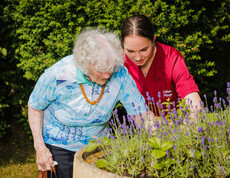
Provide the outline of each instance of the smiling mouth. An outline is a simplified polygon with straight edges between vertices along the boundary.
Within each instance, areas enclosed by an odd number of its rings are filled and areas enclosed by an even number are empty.
[[[139,60],[141,61],[136,61],[137,64],[141,64],[145,61],[143,60]]]

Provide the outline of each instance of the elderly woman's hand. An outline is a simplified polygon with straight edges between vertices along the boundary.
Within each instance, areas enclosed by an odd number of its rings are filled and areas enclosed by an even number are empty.
[[[37,148],[36,149],[36,162],[38,166],[38,169],[42,171],[52,170],[51,169],[51,165],[53,168],[54,164],[53,159],[52,160],[52,155],[48,148],[45,146],[41,146]]]

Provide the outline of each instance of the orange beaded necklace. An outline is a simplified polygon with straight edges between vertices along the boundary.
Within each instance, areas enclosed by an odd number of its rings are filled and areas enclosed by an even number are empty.
[[[79,84],[80,86],[81,91],[86,101],[92,105],[96,105],[100,100],[102,97],[104,93],[104,90],[106,85],[104,84],[102,88],[101,92],[98,98],[94,101],[90,101],[86,95],[86,94],[82,85],[83,84]]]

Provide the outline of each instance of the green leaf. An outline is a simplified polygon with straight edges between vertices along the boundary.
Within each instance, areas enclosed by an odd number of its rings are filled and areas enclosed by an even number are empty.
[[[90,152],[97,148],[99,145],[95,143],[97,142],[89,142],[89,143],[86,147],[86,152]]]
[[[161,147],[163,151],[164,150],[165,151],[171,149],[169,148],[173,147],[173,143],[171,142],[164,142]]]
[[[161,148],[161,142],[159,138],[153,138],[155,137],[151,138],[148,140],[149,145],[155,148]]]
[[[194,152],[190,151],[192,150],[191,149],[187,150],[187,153],[189,158],[194,156]]]
[[[164,162],[165,166],[165,167],[169,168],[171,165],[175,163],[174,159],[171,158],[169,159]]]
[[[188,157],[193,157],[194,159],[194,155],[196,159],[200,159],[202,155],[202,153],[200,151],[196,150],[195,149],[195,153],[193,152],[189,149],[187,152],[188,153]]]
[[[158,163],[154,165],[154,168],[157,169],[162,169],[164,166],[164,164],[160,163]]]
[[[100,159],[96,162],[96,166],[99,168],[106,168],[108,166],[108,162],[104,159]]]
[[[229,153],[228,149],[227,151],[226,149],[223,153],[223,156],[226,157]]]
[[[106,136],[104,137],[103,137],[102,141],[103,145],[107,146],[108,144],[109,146],[112,140],[110,139]]]
[[[158,159],[164,157],[166,155],[166,151],[160,150],[152,150],[152,154],[151,155],[156,159]]]
[[[202,155],[203,154],[199,151],[196,151],[195,153],[195,157],[198,159],[200,159]]]

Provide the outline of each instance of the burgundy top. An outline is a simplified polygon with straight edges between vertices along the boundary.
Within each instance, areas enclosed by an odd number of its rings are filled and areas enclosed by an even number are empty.
[[[124,64],[135,81],[138,88],[141,93],[145,98],[147,103],[148,103],[151,110],[157,115],[159,115],[159,111],[152,108],[157,102],[161,103],[165,102],[169,97],[171,102],[178,102],[178,98],[183,98],[187,95],[193,92],[200,92],[192,76],[189,72],[187,68],[183,57],[179,51],[172,47],[160,43],[156,43],[157,51],[154,59],[152,63],[148,72],[147,76],[145,77],[140,67],[139,67],[126,56],[126,60]],[[151,104],[154,103],[154,105]],[[163,108],[166,109],[166,107]]]

